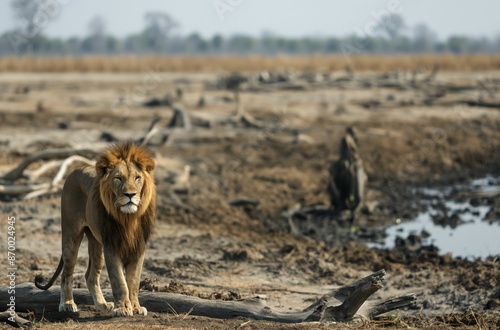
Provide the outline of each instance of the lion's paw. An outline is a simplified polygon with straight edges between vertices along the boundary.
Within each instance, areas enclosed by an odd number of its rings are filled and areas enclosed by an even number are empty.
[[[70,302],[62,303],[59,306],[59,312],[78,312],[78,309],[75,303],[71,301]]]
[[[148,313],[146,308],[144,307],[137,307],[139,308],[134,308],[133,310],[134,314],[143,315],[143,316],[147,316],[147,312]]]
[[[132,308],[120,307],[113,309],[112,314],[113,317],[127,316],[131,316],[133,315],[133,311]]]
[[[114,303],[112,302],[109,302],[105,303],[97,304],[95,307],[97,311],[112,311],[114,307]]]

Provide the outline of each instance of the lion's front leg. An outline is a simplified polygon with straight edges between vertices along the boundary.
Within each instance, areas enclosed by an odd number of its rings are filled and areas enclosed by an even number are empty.
[[[125,280],[123,262],[113,253],[105,250],[104,253],[106,266],[108,271],[109,279],[111,283],[114,300],[114,308],[112,311],[112,316],[129,316],[133,315],[133,310],[131,302],[129,298],[129,291]]]
[[[111,302],[107,303],[103,296],[100,285],[100,276],[104,263],[103,249],[102,245],[98,242],[90,231],[87,231],[89,258],[89,262],[87,271],[85,275],[88,290],[90,294],[93,299],[96,310],[110,311],[114,309],[114,303]]]
[[[144,258],[144,254],[139,257],[138,261],[133,261],[128,264],[125,269],[126,273],[126,279],[129,291],[129,298],[132,304],[134,314],[138,314],[146,316],[147,314],[147,310],[145,307],[141,307],[139,303],[138,296],[142,267]]]

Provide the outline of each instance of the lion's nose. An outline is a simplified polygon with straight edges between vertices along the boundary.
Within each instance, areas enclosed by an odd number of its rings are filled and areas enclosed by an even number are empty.
[[[131,199],[137,194],[135,193],[125,193],[123,194]]]

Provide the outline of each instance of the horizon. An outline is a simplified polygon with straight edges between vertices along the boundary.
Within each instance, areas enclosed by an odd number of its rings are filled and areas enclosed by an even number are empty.
[[[97,16],[102,17],[105,23],[106,34],[121,38],[140,31],[145,27],[144,13],[154,11],[168,13],[179,25],[174,34],[184,36],[196,33],[205,38],[219,34],[225,37],[236,35],[246,35],[258,37],[266,33],[289,38],[318,37],[316,38],[341,37],[361,33],[365,30],[369,31],[370,24],[384,14],[389,8],[396,8],[405,21],[407,27],[403,34],[412,36],[414,27],[418,24],[424,24],[436,34],[438,40],[443,40],[455,35],[479,38],[500,39],[500,24],[496,19],[496,13],[500,11],[500,3],[493,3],[484,0],[472,3],[465,1],[444,1],[431,4],[430,0],[422,0],[418,2],[407,0],[372,1],[368,4],[363,1],[357,0],[347,3],[337,3],[318,0],[306,3],[297,1],[275,0],[270,3],[260,0],[247,1],[243,0],[213,0],[198,2],[200,6],[187,5],[178,0],[160,4],[158,0],[153,0],[143,3],[125,1],[118,4],[118,0],[113,0],[102,3],[92,0],[84,2],[75,0],[54,0],[59,6],[57,15],[50,19],[42,30],[43,35],[53,38],[83,37],[89,33],[89,22]],[[9,1],[0,2],[0,34],[10,31],[19,26]],[[463,24],[463,18],[466,14],[469,24]],[[116,16],[116,8],[120,8],[121,12]],[[445,12],[446,20],[441,19]],[[429,11],[431,5],[433,10]]]

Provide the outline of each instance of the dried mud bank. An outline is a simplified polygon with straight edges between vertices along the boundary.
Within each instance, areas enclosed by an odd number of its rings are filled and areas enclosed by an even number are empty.
[[[393,249],[368,248],[365,243],[383,239],[387,225],[412,220],[425,209],[423,189],[467,185],[473,178],[500,177],[500,113],[498,109],[473,106],[449,107],[417,102],[423,92],[416,87],[396,92],[388,87],[316,87],[300,91],[281,89],[266,92],[242,91],[239,98],[251,121],[246,123],[219,120],[235,115],[233,92],[212,88],[217,77],[189,75],[181,82],[165,75],[160,86],[148,92],[147,98],[174,94],[176,85],[184,89],[181,103],[188,113],[198,119],[192,121],[193,131],[176,131],[168,137],[169,143],[150,145],[157,158],[158,208],[158,226],[147,253],[143,272],[144,290],[165,290],[214,299],[232,300],[260,295],[274,308],[303,308],[333,287],[341,286],[382,268],[388,272],[386,285],[374,298],[382,298],[412,292],[417,293],[417,307],[365,325],[372,328],[451,326],[493,328],[499,324],[500,247],[494,248],[490,257],[481,260],[454,258],[426,243],[420,235],[400,238]],[[111,74],[105,79],[89,75],[84,79],[36,76],[37,84],[18,77],[12,81],[0,80],[0,176],[8,172],[33,152],[54,148],[91,146],[99,148],[107,144],[110,138],[135,139],[143,137],[155,116],[160,116],[162,126],[171,121],[174,112],[167,106],[151,107],[128,104],[128,93],[144,78],[139,75],[123,79]],[[16,262],[18,283],[31,281],[38,272],[49,276],[57,265],[60,252],[59,192],[24,201],[21,196],[1,195],[0,207],[3,215],[16,216]],[[353,224],[330,217],[328,210],[328,167],[338,156],[338,143],[349,125],[358,129],[359,149],[368,175],[367,206]],[[248,320],[212,320],[200,317],[155,314],[145,319],[133,317],[127,325],[133,327],[169,326],[173,328],[238,328]],[[123,322],[84,308],[79,318],[65,324],[55,315],[48,315],[38,327],[54,329],[67,325],[115,327]],[[478,196],[457,189],[452,197],[491,208],[484,221],[499,222],[500,195]],[[76,286],[85,288],[86,246],[83,242],[75,276]],[[110,111],[110,105],[121,96],[130,110],[128,114]],[[282,325],[252,321],[241,328],[288,328]],[[442,78],[462,84],[476,80],[472,73]],[[178,187],[185,165],[189,165],[189,186]],[[56,168],[37,179],[42,182],[49,182],[57,173]],[[16,94],[16,87],[21,84],[30,86],[28,94]],[[439,222],[450,225],[454,214],[443,214]],[[363,106],[368,98],[379,100],[379,105]],[[42,161],[29,166],[28,171],[40,168]],[[105,271],[102,287],[110,287]],[[12,184],[31,183],[25,177]],[[1,240],[0,251],[6,251],[6,242]],[[38,100],[43,100],[43,106],[37,110]],[[0,285],[7,285],[7,279],[1,278]],[[201,117],[214,125],[207,127]],[[297,208],[305,211],[290,215]],[[257,125],[270,125],[266,130]]]

